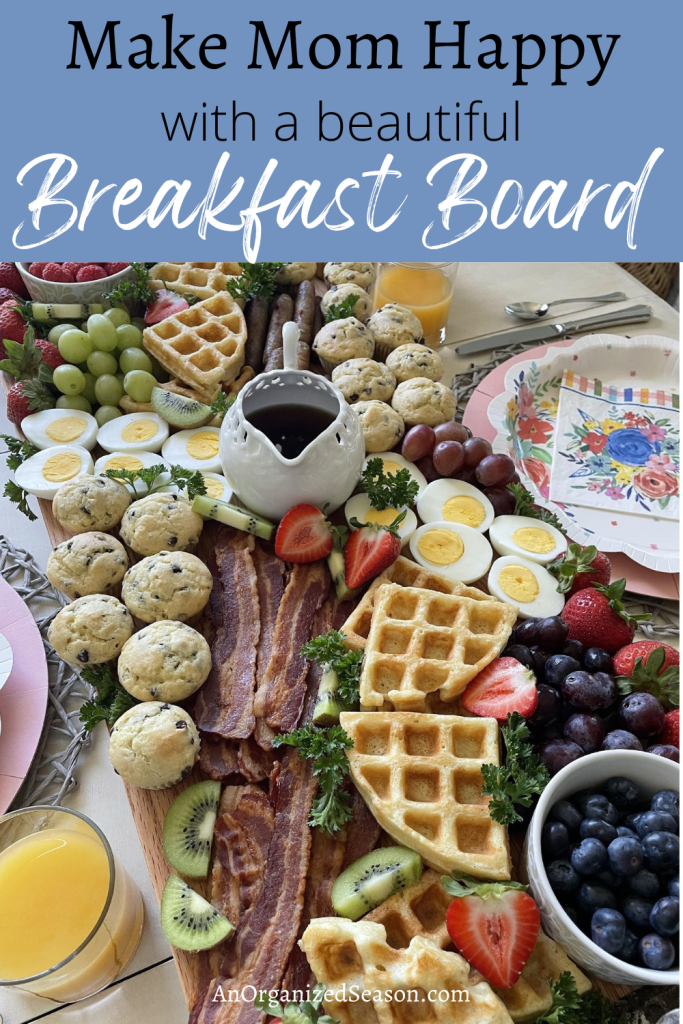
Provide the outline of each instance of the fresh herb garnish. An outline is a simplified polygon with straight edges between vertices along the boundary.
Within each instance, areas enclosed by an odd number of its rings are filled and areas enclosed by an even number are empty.
[[[646,692],[653,695],[667,708],[678,708],[680,703],[679,692],[679,665],[671,665],[662,672],[666,657],[666,653],[663,646],[652,650],[645,658],[637,657],[630,676],[616,676],[616,683],[620,694],[627,695],[634,692]]]
[[[216,396],[210,405],[211,412],[216,416],[225,414],[235,402],[236,396],[233,395],[228,397],[223,391],[219,390]]]
[[[38,518],[33,512],[28,504],[28,492],[22,488],[13,481],[7,481],[4,489],[3,494],[11,502],[17,505],[19,511],[27,517],[30,521],[34,521]]]
[[[122,279],[114,290],[104,295],[111,305],[124,304],[128,301],[137,302],[147,305],[154,302],[158,295],[151,287],[149,273],[144,263],[131,262],[130,266],[136,275],[134,280]]]
[[[545,508],[536,504],[536,499],[522,484],[512,483],[506,485],[515,498],[515,508],[513,514],[537,519],[558,529],[565,536],[567,531],[556,515]]]
[[[163,464],[156,464],[150,467],[143,467],[139,470],[117,469],[106,470],[106,475],[111,478],[123,481],[131,485],[137,497],[141,497],[136,484],[139,481],[148,488],[146,493],[150,494],[170,485],[176,485],[180,491],[187,490],[187,499],[191,501],[198,495],[203,495],[207,493],[204,479],[200,471],[193,471],[177,465],[170,466],[170,470]],[[169,478],[156,483],[159,477],[168,473]]]
[[[350,294],[339,303],[330,305],[325,318],[325,323],[329,323],[335,321],[350,318],[355,316],[355,308],[358,301],[358,294]]]
[[[276,279],[278,273],[287,263],[264,262],[256,263],[240,262],[239,265],[242,271],[241,277],[229,280],[225,287],[234,298],[241,298],[247,301],[255,297],[262,297],[268,301],[272,298],[277,284]]]
[[[99,722],[106,721],[109,725],[113,725],[123,713],[140,702],[123,688],[116,678],[111,668],[107,663],[94,666],[82,669],[81,674],[85,681],[96,690],[95,696],[81,706],[79,717],[88,732],[92,731]]]
[[[38,453],[39,449],[34,445],[29,442],[10,435],[0,434],[0,439],[4,440],[7,446],[7,452],[1,453],[7,455],[6,463],[9,469],[13,471],[17,469],[21,464],[29,458]]]
[[[326,989],[324,984],[318,983],[312,988],[310,1001],[302,1001],[298,1005],[292,1002],[288,1002],[283,1005],[271,997],[267,991],[260,991],[254,1000],[254,1007],[272,1016],[279,1016],[285,1024],[302,1024],[306,1022],[313,1024],[340,1024],[327,1014],[320,1015]]]
[[[551,1008],[535,1020],[532,1024],[614,1024],[623,1017],[619,1005],[611,1002],[597,990],[592,990],[582,995],[578,994],[575,980],[569,970],[561,973],[556,981],[548,980],[552,999]]]
[[[483,780],[482,792],[492,798],[488,805],[492,819],[500,824],[507,825],[523,820],[514,805],[529,807],[534,796],[541,793],[549,781],[548,771],[534,752],[531,744],[526,741],[532,736],[525,720],[517,711],[507,715],[507,725],[502,727],[501,732],[505,745],[505,764],[500,766],[491,764],[483,765],[481,769]]]
[[[379,458],[371,458],[367,463],[361,477],[361,485],[368,495],[372,507],[379,511],[389,508],[399,508],[412,506],[415,502],[420,486],[407,469],[401,469],[392,474],[384,473],[383,460]]]
[[[351,650],[346,647],[344,634],[336,630],[330,630],[303,645],[301,651],[303,657],[335,672],[338,679],[338,685],[336,693],[345,704],[354,705],[359,702],[359,686],[360,668],[364,652],[363,650]]]
[[[310,723],[288,734],[275,736],[273,746],[289,745],[297,748],[301,757],[312,761],[312,772],[318,779],[318,792],[314,800],[309,821],[311,827],[318,827],[328,835],[333,835],[353,816],[349,794],[341,787],[349,771],[349,764],[345,751],[353,746],[353,741],[339,725],[319,729]]]

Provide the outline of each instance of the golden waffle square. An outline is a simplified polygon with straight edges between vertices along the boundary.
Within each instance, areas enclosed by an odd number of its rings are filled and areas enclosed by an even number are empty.
[[[517,1022],[532,1021],[549,1010],[553,1004],[549,984],[550,980],[557,981],[561,973],[568,971],[572,974],[579,994],[583,994],[591,989],[590,980],[576,967],[563,950],[540,930],[537,942],[516,984],[507,990],[493,988],[505,1004],[512,1019]]]
[[[209,298],[216,294],[225,290],[228,280],[243,273],[237,263],[224,262],[212,263],[187,262],[183,263],[163,262],[155,265],[149,272],[150,284],[155,290],[164,288],[182,294],[191,294],[202,300]]]
[[[479,672],[498,656],[505,646],[517,617],[517,610],[511,605],[493,600],[484,601],[393,584],[385,584],[377,589],[373,614],[362,667],[360,683],[361,706],[366,709],[426,711],[426,695],[438,692],[441,702],[451,702]]]
[[[236,379],[244,363],[244,351],[246,340],[246,325],[242,311],[228,292],[222,292],[200,302],[145,329],[143,333],[144,346],[171,375],[192,388],[203,401],[211,401],[223,383],[230,383]]]
[[[244,366],[240,373],[239,377],[231,383],[227,383],[221,388],[228,398],[235,396],[248,382],[254,378],[255,372],[252,367]],[[194,389],[184,384],[179,379],[172,379],[167,382],[159,385],[160,388],[196,401],[204,401]]]
[[[406,587],[431,590],[440,593],[461,595],[476,600],[489,601],[494,599],[475,587],[470,587],[449,578],[437,572],[431,571],[400,555],[393,564],[374,580],[355,609],[343,625],[341,631],[345,634],[347,646],[352,649],[361,649],[365,647],[370,628],[376,592],[381,585],[392,583]]]
[[[498,724],[494,719],[398,712],[345,712],[340,715],[340,723],[355,744],[347,752],[352,778],[376,820],[398,842],[419,853],[429,866],[447,873],[457,870],[482,878],[506,880],[510,878],[510,862],[506,828],[492,820],[488,808],[489,798],[482,794],[481,764],[500,764]]]
[[[467,962],[456,953],[443,951],[428,939],[415,936],[406,949],[392,949],[386,940],[386,932],[381,924],[364,921],[354,922],[339,918],[317,918],[309,924],[299,943],[318,982],[326,986],[324,1006],[327,1013],[341,1024],[510,1024],[511,1019],[501,1000],[481,977],[471,979]]]

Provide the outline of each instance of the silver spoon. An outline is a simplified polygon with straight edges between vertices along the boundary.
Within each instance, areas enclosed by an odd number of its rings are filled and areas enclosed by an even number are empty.
[[[627,299],[626,293],[621,292],[615,292],[607,294],[589,297],[570,298],[561,300],[557,300],[547,303],[523,302],[511,303],[505,306],[505,312],[520,319],[531,320],[541,318],[546,316],[551,306],[576,302],[615,302]]]

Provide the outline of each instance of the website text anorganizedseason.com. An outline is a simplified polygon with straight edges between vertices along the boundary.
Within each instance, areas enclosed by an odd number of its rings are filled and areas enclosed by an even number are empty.
[[[358,985],[347,985],[343,983],[333,991],[328,990],[325,997],[328,1002],[346,1003],[351,1002],[376,1003],[405,1002],[409,1003],[438,1002],[445,1003],[450,1002],[465,1003],[469,1002],[469,991],[456,989],[452,990],[443,989],[426,991],[421,989],[365,989]],[[236,1003],[240,1002],[253,1003],[260,992],[253,986],[248,985],[241,989],[226,989],[218,984],[212,1002]],[[297,1004],[305,1000],[310,1001],[314,995],[311,991],[295,990],[273,990],[266,993],[270,999],[284,1004],[292,1002]]]

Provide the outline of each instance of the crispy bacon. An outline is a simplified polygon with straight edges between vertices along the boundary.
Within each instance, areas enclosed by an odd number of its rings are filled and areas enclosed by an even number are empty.
[[[266,671],[272,652],[272,641],[279,607],[284,591],[284,563],[276,556],[273,547],[257,540],[253,555],[257,575],[261,625],[256,674],[256,688],[255,705],[256,715],[265,693]],[[263,717],[257,717],[254,734],[257,742],[264,750],[272,751],[275,733],[269,727]]]
[[[226,781],[232,776],[240,774],[241,770],[238,759],[239,745],[234,741],[218,739],[207,734],[202,734],[199,758],[199,766],[210,778],[219,781]]]
[[[247,781],[255,783],[265,781],[270,775],[273,769],[275,755],[273,751],[266,751],[259,746],[254,737],[250,737],[239,741],[237,759],[240,773]]]
[[[351,613],[353,606],[350,602],[338,602],[333,587],[331,593],[318,610],[313,620],[311,631],[311,639],[327,632],[332,629],[339,629]],[[303,711],[301,717],[302,724],[311,719],[317,699],[319,687],[323,672],[321,666],[312,661],[309,665],[306,683],[307,688]]]

